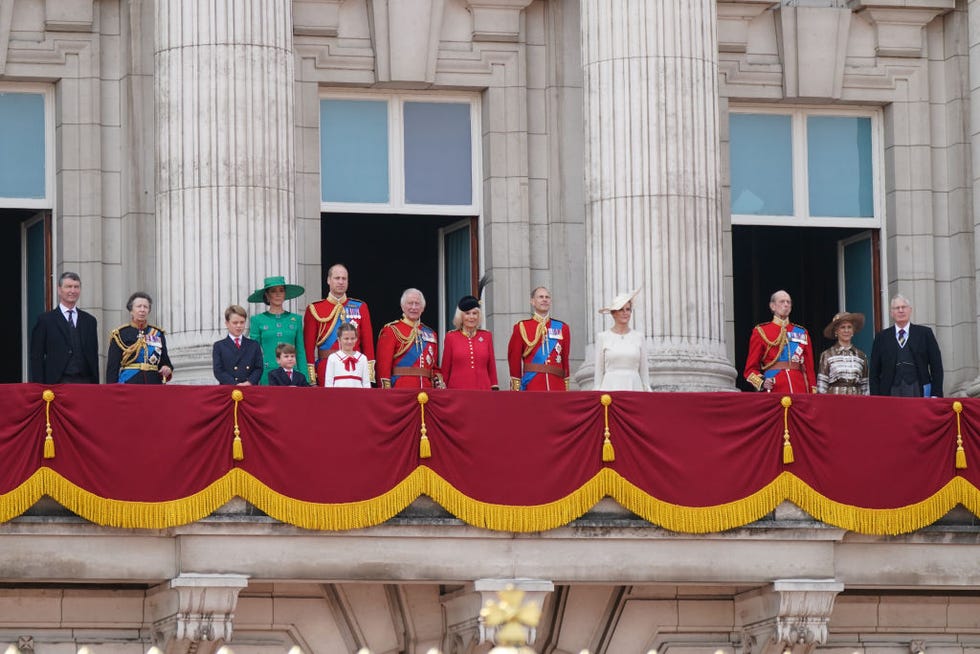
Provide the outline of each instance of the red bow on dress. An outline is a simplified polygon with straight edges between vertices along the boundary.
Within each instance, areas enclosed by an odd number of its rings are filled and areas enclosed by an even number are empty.
[[[356,367],[357,361],[354,357],[350,356],[344,358],[345,370],[353,372],[356,371]]]

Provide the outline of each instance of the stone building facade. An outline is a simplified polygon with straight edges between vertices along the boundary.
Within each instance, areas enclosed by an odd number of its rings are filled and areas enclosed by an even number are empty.
[[[914,300],[914,321],[934,327],[946,358],[946,394],[978,395],[977,222],[973,152],[979,149],[980,5],[967,0],[0,0],[0,267],[15,284],[18,316],[4,321],[2,381],[26,379],[27,338],[34,316],[50,304],[56,274],[73,269],[84,279],[81,305],[99,318],[102,334],[128,318],[122,308],[132,290],[147,290],[155,299],[152,321],[167,329],[179,383],[210,383],[209,345],[222,335],[221,310],[278,273],[308,289],[293,309],[322,296],[325,266],[343,260],[352,272],[351,294],[369,300],[379,323],[398,317],[397,298],[404,286],[418,286],[430,297],[425,320],[444,329],[456,298],[485,281],[484,306],[501,361],[511,324],[527,313],[531,287],[550,286],[557,315],[571,323],[576,385],[589,388],[591,343],[604,324],[595,310],[619,291],[640,287],[634,321],[650,338],[652,379],[658,391],[734,390],[748,334],[778,287],[794,294],[795,315],[815,333],[841,308],[864,311],[874,327],[886,326],[888,296],[900,291]],[[368,646],[376,652],[486,652],[475,618],[483,593],[518,577],[542,598],[551,617],[535,645],[545,652],[808,651],[818,644],[845,652],[965,652],[978,648],[977,528],[958,518],[902,538],[863,538],[801,518],[789,507],[758,526],[710,537],[679,536],[638,523],[611,508],[567,528],[537,535],[490,534],[454,523],[427,507],[361,534],[310,534],[274,523],[239,506],[194,525],[158,534],[103,530],[43,505],[0,528],[0,640],[28,652],[204,651],[231,633],[234,652],[341,652]]]

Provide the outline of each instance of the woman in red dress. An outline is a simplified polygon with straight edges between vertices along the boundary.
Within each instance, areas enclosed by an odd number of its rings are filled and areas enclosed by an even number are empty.
[[[446,333],[441,371],[447,388],[453,389],[498,390],[496,363],[493,350],[492,334],[486,330],[479,329],[482,315],[479,299],[468,295],[460,299],[453,321],[456,330]]]

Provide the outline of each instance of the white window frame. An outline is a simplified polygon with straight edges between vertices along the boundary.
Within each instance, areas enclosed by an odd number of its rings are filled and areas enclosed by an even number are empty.
[[[363,100],[384,101],[388,102],[388,134],[389,146],[388,157],[389,201],[385,203],[324,202],[322,196],[322,177],[318,186],[321,213],[360,213],[465,216],[482,215],[482,194],[481,123],[481,99],[478,93],[433,93],[427,94],[369,90],[347,91],[321,89],[317,105],[318,117],[320,113],[320,100]],[[464,205],[451,205],[409,204],[405,202],[404,171],[404,130],[403,109],[405,102],[417,102],[459,104],[470,104],[471,144],[471,203]],[[318,168],[322,176],[322,155],[319,150],[318,138]]]
[[[794,226],[881,229],[884,224],[884,161],[882,129],[882,112],[880,108],[826,107],[806,107],[759,105],[737,105],[729,108],[729,114],[765,114],[791,116],[791,124],[794,214],[790,216],[739,214],[731,213],[732,225]],[[871,119],[872,179],[874,184],[873,203],[873,217],[813,217],[809,215],[808,161],[806,122],[807,116],[867,117]]]
[[[55,129],[54,88],[53,84],[12,82],[0,82],[0,92],[7,93],[39,94],[43,96],[44,108],[44,130],[45,146],[44,161],[45,171],[44,190],[45,198],[32,198],[0,197],[0,208],[9,209],[48,209],[53,211],[55,202]]]

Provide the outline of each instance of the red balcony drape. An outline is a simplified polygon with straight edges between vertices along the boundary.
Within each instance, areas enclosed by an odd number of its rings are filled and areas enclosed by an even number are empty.
[[[599,392],[541,393],[430,391],[423,406],[416,391],[343,389],[245,388],[236,410],[230,387],[155,387],[0,385],[0,520],[7,521],[23,513],[44,494],[97,524],[136,528],[173,527],[203,518],[237,495],[281,521],[311,529],[354,529],[380,524],[425,494],[467,523],[495,530],[536,531],[568,524],[606,495],[649,521],[672,530],[699,533],[729,529],[753,522],[789,499],[819,520],[847,529],[874,534],[903,533],[932,523],[958,503],[980,512],[980,400],[792,396],[788,409],[777,395],[612,393],[607,417],[613,460],[602,461],[607,414]],[[423,408],[430,458],[419,456]],[[236,417],[243,458],[233,458]],[[966,467],[955,467],[959,433]],[[55,394],[49,405],[42,396],[46,389]],[[52,434],[45,459],[47,422]]]

